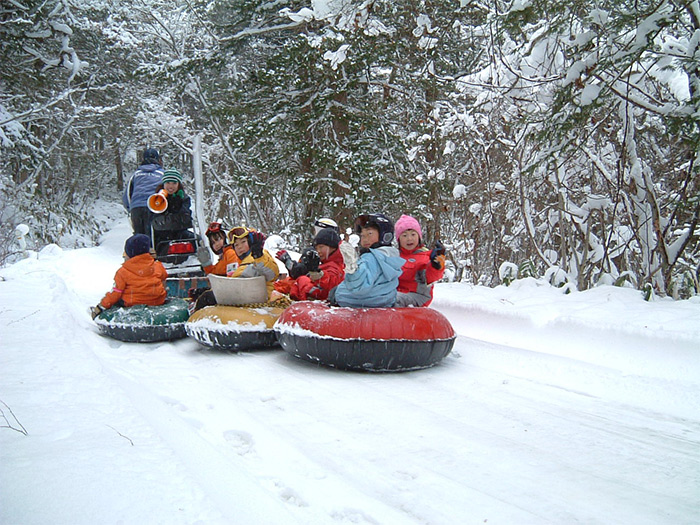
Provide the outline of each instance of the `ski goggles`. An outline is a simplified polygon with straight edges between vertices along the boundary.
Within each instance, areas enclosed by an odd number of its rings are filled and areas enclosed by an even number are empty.
[[[358,216],[355,220],[354,224],[355,228],[355,233],[360,234],[363,228],[367,227],[368,224],[370,224],[372,215],[367,214],[363,214]],[[372,224],[375,226],[377,224]]]
[[[338,224],[334,221],[332,219],[324,218],[320,218],[315,221],[314,226],[320,228],[329,228],[338,229]]]
[[[212,234],[219,233],[224,233],[222,228],[222,224],[218,222],[214,222],[210,223],[207,230],[206,231],[205,235],[208,236]]]
[[[232,243],[236,239],[244,238],[248,236],[251,231],[244,227],[235,227],[228,232],[228,240]]]

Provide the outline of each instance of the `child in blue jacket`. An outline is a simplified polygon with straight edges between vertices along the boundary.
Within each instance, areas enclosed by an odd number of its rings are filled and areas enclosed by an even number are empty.
[[[355,221],[356,231],[360,237],[360,256],[358,260],[351,243],[341,243],[339,248],[345,262],[345,279],[335,288],[332,302],[338,306],[357,307],[390,307],[394,305],[397,295],[398,280],[405,262],[399,255],[398,250],[391,245],[394,238],[394,226],[391,220],[383,214],[360,215]]]

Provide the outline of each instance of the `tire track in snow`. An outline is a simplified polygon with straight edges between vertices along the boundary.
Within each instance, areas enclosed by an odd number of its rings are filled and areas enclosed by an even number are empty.
[[[157,371],[148,365],[148,356],[144,354],[143,359],[127,358],[118,353],[108,356],[109,366],[119,375],[128,375],[130,383],[141,384],[140,396],[146,395],[145,388],[153,399],[165,405],[160,407],[168,412],[172,430],[160,429],[159,433],[183,433],[181,426],[189,426],[192,433],[212,447],[225,459],[243,468],[258,485],[290,509],[303,522],[326,522],[331,515],[333,520],[361,523],[409,523],[406,512],[386,505],[374,492],[350,484],[326,464],[317,462],[321,456],[315,452],[290,441],[288,426],[271,423],[276,415],[287,411],[285,404],[279,405],[279,384],[284,385],[286,381],[260,381],[275,388],[272,392],[264,386],[249,384],[270,374],[276,378],[283,369],[270,362],[280,355],[281,351],[233,354],[206,350],[192,351],[199,346],[193,340],[164,345],[158,348],[157,362],[162,366]],[[176,392],[168,390],[169,384],[181,384],[185,374],[194,374],[200,379],[186,390],[187,399],[177,400]],[[295,412],[291,426],[297,426],[304,415]],[[248,382],[238,386],[238,381],[248,377]],[[173,417],[181,421],[172,425]],[[235,425],[228,425],[225,421],[235,421]],[[149,410],[143,415],[150,420]],[[192,367],[192,360],[196,361],[196,369]],[[184,393],[180,385],[177,392]]]

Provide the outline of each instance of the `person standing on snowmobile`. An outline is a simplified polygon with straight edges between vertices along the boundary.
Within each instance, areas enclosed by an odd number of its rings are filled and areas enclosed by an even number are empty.
[[[160,154],[156,148],[146,148],[143,153],[141,164],[128,181],[124,190],[122,200],[125,208],[129,214],[134,234],[144,234],[151,238],[151,223],[154,215],[147,206],[148,198],[156,192],[156,188],[162,183],[163,171]]]

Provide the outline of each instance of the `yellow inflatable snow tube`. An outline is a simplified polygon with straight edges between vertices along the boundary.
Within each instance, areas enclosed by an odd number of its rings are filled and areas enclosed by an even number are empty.
[[[193,313],[185,325],[186,334],[195,339],[202,345],[216,349],[237,351],[270,348],[278,345],[273,326],[284,310],[283,307],[268,305],[234,306],[215,305],[206,307]]]

